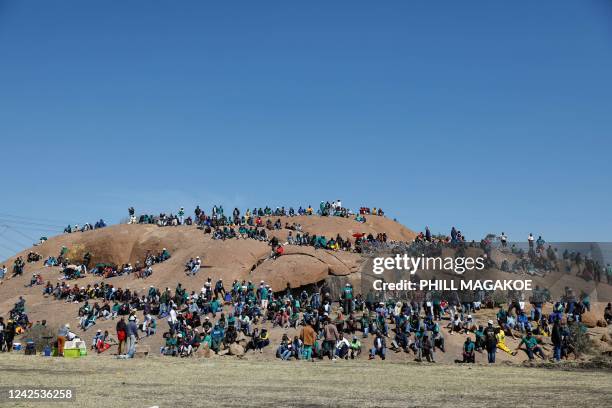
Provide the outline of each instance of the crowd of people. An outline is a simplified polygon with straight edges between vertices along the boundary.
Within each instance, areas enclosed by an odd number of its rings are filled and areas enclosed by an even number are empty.
[[[188,357],[203,347],[218,354],[236,344],[243,344],[244,352],[259,351],[270,346],[270,331],[276,327],[285,332],[275,347],[275,355],[281,360],[353,359],[365,354],[371,359],[386,359],[389,352],[411,354],[416,361],[436,362],[437,352],[446,353],[445,336],[457,335],[465,337],[461,354],[455,362],[475,363],[479,353],[486,353],[487,363],[495,363],[497,351],[515,355],[522,349],[528,359],[549,358],[559,361],[575,353],[576,335],[585,329],[580,323],[582,314],[588,310],[588,300],[573,298],[569,289],[561,299],[553,304],[552,312],[547,315],[542,312],[544,301],[536,296],[531,298],[531,311],[527,313],[524,302],[518,302],[510,295],[506,307],[500,305],[495,319],[480,324],[472,315],[485,306],[479,302],[462,302],[452,297],[426,296],[421,300],[399,301],[391,299],[379,300],[371,293],[364,297],[360,294],[355,295],[353,286],[346,284],[337,298],[332,298],[327,284],[293,290],[288,284],[284,291],[273,291],[268,283],[235,280],[227,287],[221,278],[215,281],[209,277],[198,292],[189,292],[179,283],[173,291],[167,287],[162,290],[151,285],[146,293],[118,288],[104,281],[84,287],[68,286],[65,282],[44,289],[46,294],[58,300],[78,303],[79,328],[85,331],[95,326],[97,319],[116,320],[116,336],[98,330],[91,344],[91,348],[101,353],[117,343],[119,355],[132,356],[139,339],[161,332],[165,343],[160,350],[162,355]],[[10,317],[15,322],[25,313],[25,301],[19,301]],[[519,340],[518,348],[511,349],[506,343],[507,337]],[[612,307],[609,303],[603,316],[608,322],[612,322]],[[364,350],[363,341],[373,336],[371,348]],[[543,352],[550,342],[552,353]]]
[[[238,226],[263,227],[263,218],[278,217],[310,216],[314,215],[325,216],[333,216],[356,219],[361,222],[365,222],[365,215],[384,216],[384,211],[380,208],[361,207],[357,214],[348,208],[342,207],[342,203],[339,199],[331,202],[322,200],[316,210],[310,205],[306,207],[299,206],[297,210],[292,207],[285,208],[284,206],[273,209],[269,206],[250,209],[242,212],[236,207],[231,214],[226,214],[222,205],[215,205],[207,215],[198,205],[194,210],[194,215],[185,217],[185,207],[180,207],[176,213],[162,213],[158,215],[148,214],[136,215],[134,207],[128,209],[129,218],[127,223],[134,224],[155,224],[159,226],[167,226],[190,225],[207,226],[213,228],[231,225]]]
[[[93,224],[89,223],[86,223],[81,226],[77,224],[73,225],[69,225],[65,228],[63,232],[65,233],[69,233],[84,232],[91,230],[103,228],[107,226],[103,219],[99,220]]]
[[[65,282],[90,273],[105,279],[125,274],[145,278],[152,273],[152,265],[171,258],[165,247],[157,254],[148,253],[142,263],[121,265],[99,264],[91,266],[92,254],[86,253],[81,261],[73,265],[67,257],[68,251],[64,246],[57,257],[47,257],[45,265],[63,267],[63,282],[43,284],[39,276],[34,276],[29,285],[44,285],[43,294],[59,301],[78,303],[78,326],[83,332],[94,328],[100,319],[117,321],[114,335],[107,331],[97,330],[90,347],[101,354],[117,343],[119,355],[133,356],[140,338],[161,334],[165,342],[159,353],[168,356],[189,357],[204,347],[218,354],[236,344],[244,344],[244,352],[262,352],[267,347],[274,347],[276,357],[283,360],[352,359],[367,355],[369,359],[386,359],[389,352],[409,354],[417,361],[436,362],[437,353],[447,353],[446,336],[458,335],[466,337],[456,362],[475,363],[479,353],[485,353],[487,363],[495,363],[497,351],[515,355],[522,349],[530,360],[550,357],[558,361],[575,353],[577,333],[584,329],[581,323],[582,315],[590,309],[590,300],[587,294],[574,295],[568,287],[564,296],[553,304],[551,313],[543,314],[543,305],[551,300],[544,289],[530,299],[531,307],[528,314],[523,300],[513,295],[508,297],[507,306],[500,306],[494,319],[479,323],[474,315],[482,308],[494,306],[483,299],[464,301],[452,296],[426,296],[421,299],[378,299],[371,293],[361,296],[348,282],[334,299],[328,285],[273,291],[267,282],[235,281],[226,286],[222,279],[207,278],[200,291],[188,292],[180,283],[173,289],[150,286],[146,293],[114,286],[104,280],[84,286]],[[256,208],[242,212],[236,208],[227,217],[222,206],[214,206],[209,216],[197,206],[192,219],[181,206],[177,214],[136,215],[134,208],[129,209],[129,222],[164,226],[196,224],[215,239],[254,239],[270,243],[272,257],[282,256],[283,245],[307,245],[319,249],[362,252],[367,249],[391,244],[409,254],[440,254],[445,245],[459,252],[476,245],[490,255],[492,241],[486,238],[477,243],[468,243],[462,232],[453,227],[449,236],[433,235],[428,226],[410,243],[390,242],[385,234],[356,234],[351,238],[318,236],[305,231],[299,223],[282,222],[278,217],[307,216],[311,215],[349,217],[365,223],[366,216],[385,216],[381,208],[361,207],[356,214],[336,200],[332,202],[321,202],[318,208]],[[7,323],[0,319],[3,350],[8,349],[19,329],[26,330],[30,325],[25,309],[25,301],[22,297],[11,312]],[[536,241],[530,233],[527,253],[511,247],[510,252],[538,265],[545,259],[557,266],[557,253],[540,238]],[[598,281],[596,270],[606,271],[597,262],[566,251],[561,258],[582,267],[581,276],[587,271]],[[203,266],[199,255],[185,262],[185,274],[195,276]],[[69,325],[63,325],[57,335],[57,347],[73,334]],[[67,228],[67,233],[105,227],[101,219],[96,225]],[[270,331],[278,328],[284,332],[279,344],[271,345]],[[22,275],[25,262],[18,257],[13,267],[14,276]],[[272,231],[287,230],[286,242],[281,242]],[[609,324],[612,320],[612,308],[609,303],[603,317]],[[519,340],[518,348],[511,349],[506,343],[507,337]],[[553,349],[549,357],[544,351],[547,337]],[[507,238],[503,232],[500,238],[502,248],[507,248]],[[372,346],[364,350],[365,339],[370,337]]]

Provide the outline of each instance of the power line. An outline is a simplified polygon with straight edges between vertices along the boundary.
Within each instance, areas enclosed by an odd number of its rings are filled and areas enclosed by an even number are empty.
[[[46,227],[61,228],[63,229],[64,227],[59,225],[43,223],[21,220],[15,220],[7,219],[3,217],[0,217],[0,222],[21,225],[25,224],[26,225],[39,226]]]
[[[60,223],[65,224],[63,223],[67,224],[69,223],[62,220],[56,220],[52,219],[44,218],[29,216],[21,216],[4,213],[0,213],[0,216],[29,220],[46,222],[53,223],[57,222]]]
[[[5,235],[7,231],[5,229],[0,235],[0,239],[4,239],[4,240],[12,245],[12,244],[16,244],[19,246],[17,247],[25,246],[22,244],[17,242],[13,239],[6,236]]]
[[[10,227],[4,225],[5,230],[0,233],[0,239],[4,239],[4,241],[9,243],[11,246],[16,244],[17,248],[20,248],[24,247],[24,249],[32,246],[32,244],[30,243],[25,244],[14,239],[15,238],[10,238],[5,235]],[[8,246],[4,244],[0,244],[0,246],[1,246],[9,250],[13,254],[20,252],[22,249],[15,250],[15,249]]]
[[[9,238],[8,236],[0,236],[0,239],[4,239],[3,240],[11,245],[15,245],[17,247],[24,247],[26,248],[32,246],[32,244],[30,243],[24,243],[17,240],[12,237]]]
[[[63,228],[59,229],[60,228],[37,227],[33,226],[24,226],[20,225],[19,228],[37,232],[42,232],[40,231],[47,232],[63,233]]]
[[[5,245],[1,243],[0,242],[0,246],[6,249],[8,249],[11,253],[15,254],[22,251],[19,250],[16,250],[12,249]]]
[[[33,238],[12,227],[5,224],[4,226],[12,231],[13,231],[32,242],[36,241],[37,240]]]

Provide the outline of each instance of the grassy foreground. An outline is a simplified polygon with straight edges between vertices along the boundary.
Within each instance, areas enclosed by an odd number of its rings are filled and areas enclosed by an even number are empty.
[[[18,406],[122,407],[239,406],[304,407],[325,406],[383,406],[396,407],[419,406],[559,406],[582,406],[601,407],[612,406],[612,371],[567,371],[506,366],[423,365],[408,363],[345,361],[316,363],[246,360],[227,358],[199,359],[182,359],[154,357],[124,361],[106,358],[59,359],[0,354],[0,386],[73,387],[76,391],[76,401],[64,403],[9,403],[0,400],[0,407]]]

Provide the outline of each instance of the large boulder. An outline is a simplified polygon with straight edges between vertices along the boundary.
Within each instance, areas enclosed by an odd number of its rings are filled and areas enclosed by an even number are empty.
[[[211,349],[209,347],[207,343],[206,343],[196,351],[195,356],[195,357],[206,358],[210,358],[213,353]]]
[[[233,356],[237,356],[240,357],[244,355],[245,353],[245,349],[242,345],[235,343],[229,345],[229,354]]]
[[[257,265],[251,273],[253,281],[263,280],[270,284],[273,290],[283,290],[288,283],[294,288],[323,281],[329,276],[347,276],[358,271],[363,259],[358,254],[339,251],[331,252],[310,247],[287,245],[285,249],[285,254],[276,259],[267,259]]]
[[[585,326],[589,328],[593,328],[597,326],[597,322],[598,320],[595,315],[592,311],[588,311],[584,313],[583,313],[581,317],[581,321]]]

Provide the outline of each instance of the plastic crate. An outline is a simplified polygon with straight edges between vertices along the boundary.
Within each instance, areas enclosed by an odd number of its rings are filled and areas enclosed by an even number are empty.
[[[75,348],[73,349],[64,349],[64,357],[66,357],[77,358],[81,356],[79,348]]]

